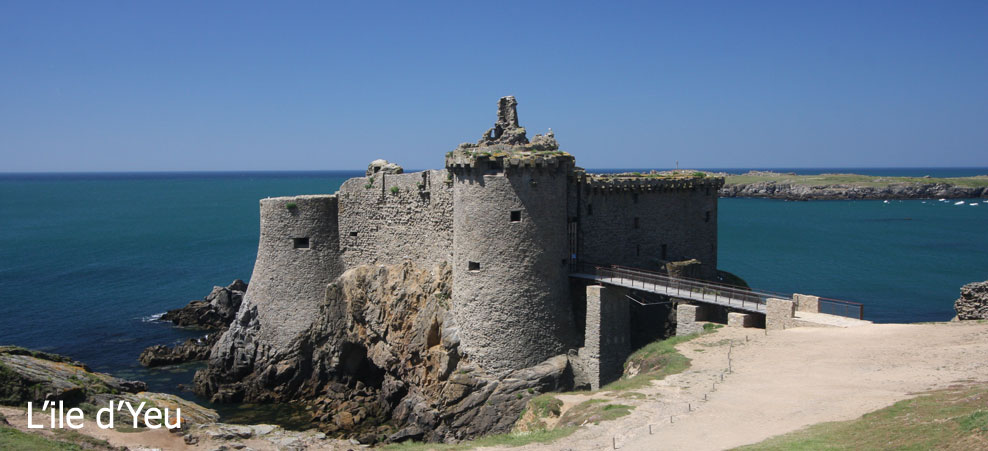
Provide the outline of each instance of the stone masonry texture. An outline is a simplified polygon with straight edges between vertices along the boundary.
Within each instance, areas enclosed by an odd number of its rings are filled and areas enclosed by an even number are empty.
[[[566,173],[560,169],[514,168],[496,173],[475,169],[459,169],[454,174],[453,312],[461,329],[461,348],[475,361],[494,373],[505,372],[534,365],[554,355],[565,353],[574,343],[574,331],[568,279],[568,251],[566,235]],[[520,211],[519,221],[512,221],[511,211]]]
[[[768,298],[766,302],[766,314],[765,325],[767,330],[780,330],[795,326],[794,316],[795,310],[795,304],[791,299]]]
[[[625,360],[630,353],[629,319],[629,303],[625,295],[625,290],[618,288],[610,288],[597,285],[587,286],[587,304],[585,346],[579,350],[579,355],[585,363],[587,381],[594,390],[621,377]]]

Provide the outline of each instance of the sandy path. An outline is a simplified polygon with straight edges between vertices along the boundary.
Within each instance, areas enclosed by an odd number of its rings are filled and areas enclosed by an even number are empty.
[[[135,432],[124,432],[113,429],[101,429],[95,426],[95,422],[88,418],[83,423],[83,428],[73,431],[86,435],[104,440],[115,446],[125,446],[131,449],[146,449],[179,450],[192,449],[184,443],[182,436],[171,433],[164,429],[152,430],[143,430]],[[47,427],[40,430],[36,429],[28,430],[26,410],[22,409],[6,407],[0,407],[0,413],[4,414],[11,425],[22,431],[52,437],[51,430]],[[50,420],[47,415],[35,411],[34,423],[47,425]]]
[[[820,422],[852,419],[923,391],[947,386],[954,382],[968,380],[988,381],[988,324],[967,323],[871,325],[851,328],[826,328],[804,327],[769,333],[754,329],[725,329],[679,346],[679,350],[694,361],[691,369],[638,391],[649,396],[644,400],[620,399],[620,403],[637,405],[632,415],[613,421],[583,427],[571,436],[550,445],[530,446],[521,449],[551,449],[570,450],[611,449],[615,442],[619,449],[640,450],[718,450],[756,442]],[[733,373],[725,374],[728,351],[731,355]]]

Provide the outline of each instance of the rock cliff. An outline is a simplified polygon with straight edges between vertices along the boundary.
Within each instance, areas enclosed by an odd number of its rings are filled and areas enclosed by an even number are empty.
[[[969,320],[988,319],[988,281],[970,283],[963,286],[960,291],[960,298],[955,301],[954,307],[957,314],[957,319],[962,320]]]
[[[531,368],[515,371],[503,378],[495,378],[470,360],[459,347],[458,331],[450,313],[452,271],[447,264],[425,269],[406,262],[391,266],[360,266],[350,269],[328,286],[326,296],[311,327],[284,349],[267,349],[261,353],[245,353],[234,346],[259,346],[246,340],[222,340],[211,355],[209,367],[196,374],[196,391],[214,401],[284,402],[299,401],[311,406],[314,421],[325,433],[356,438],[365,443],[408,440],[451,441],[473,438],[484,434],[509,431],[530,397],[543,392],[568,388],[571,380],[566,356],[558,356]],[[227,334],[244,337],[254,336],[256,305],[241,312]]]

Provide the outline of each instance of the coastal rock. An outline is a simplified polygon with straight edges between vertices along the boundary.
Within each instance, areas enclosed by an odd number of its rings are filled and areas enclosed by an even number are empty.
[[[247,288],[247,284],[241,280],[237,279],[226,287],[216,286],[203,300],[195,301],[190,301],[188,305],[182,308],[169,311],[162,316],[160,320],[173,322],[175,326],[216,330],[226,329],[229,324],[233,321],[240,306]]]
[[[215,401],[279,402],[298,401],[310,407],[314,421],[325,433],[358,439],[362,443],[416,439],[431,441],[456,441],[510,430],[528,399],[540,393],[570,388],[569,363],[564,355],[499,378],[485,372],[460,351],[457,328],[448,312],[452,272],[447,264],[425,269],[407,262],[397,265],[359,266],[349,270],[327,288],[327,295],[314,326],[296,339],[293,349],[278,356],[260,355],[250,365],[228,360],[222,350],[215,350],[208,368],[196,373],[196,392]],[[239,324],[226,333],[238,334]]]
[[[371,162],[366,170],[365,175],[369,177],[378,173],[387,174],[403,174],[403,168],[397,164],[389,162],[383,159],[378,159]]]
[[[63,401],[69,407],[85,404],[101,407],[108,406],[110,401],[129,402],[134,406],[144,403],[173,412],[180,408],[183,428],[193,424],[203,424],[215,422],[219,417],[215,411],[170,394],[148,392],[144,382],[123,380],[104,373],[93,372],[82,363],[60,355],[7,346],[0,347],[0,404],[22,407],[28,402],[39,403],[46,401]],[[127,410],[123,409],[115,413],[116,421],[121,424],[131,423],[133,419]],[[143,425],[143,419],[139,419],[138,424]]]
[[[185,440],[187,444],[208,444],[219,449],[247,449],[242,441],[251,439],[255,443],[259,442],[261,449],[276,449],[295,450],[318,449],[344,449],[353,448],[339,443],[329,442],[325,434],[317,431],[293,431],[284,429],[278,426],[264,424],[252,425],[237,425],[221,423],[205,423],[194,426],[185,431]]]
[[[0,347],[0,404],[22,406],[27,402],[42,402],[46,400],[61,400],[73,405],[83,402],[95,395],[106,394],[136,393],[146,390],[146,384],[138,381],[128,381],[105,374],[92,372],[83,364],[64,356],[9,346]]]
[[[988,319],[988,281],[965,284],[960,290],[960,297],[955,301],[954,306],[958,320],[969,320]]]
[[[211,350],[220,337],[220,333],[213,333],[197,338],[189,338],[184,342],[174,347],[170,347],[163,345],[157,345],[146,348],[139,357],[139,362],[146,367],[155,367],[176,364],[193,361],[199,361],[208,359]]]
[[[238,279],[226,287],[216,286],[202,301],[192,301],[185,307],[169,311],[160,320],[173,322],[176,326],[210,330],[216,331],[201,337],[188,339],[184,342],[173,347],[157,345],[146,348],[137,359],[143,366],[152,367],[177,364],[192,361],[206,360],[209,356],[212,348],[237,315],[247,289],[247,284]]]

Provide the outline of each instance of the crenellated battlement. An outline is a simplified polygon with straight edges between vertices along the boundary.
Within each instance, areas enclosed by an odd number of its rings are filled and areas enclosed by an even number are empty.
[[[705,189],[718,190],[724,185],[725,181],[723,177],[695,176],[684,177],[657,175],[628,176],[623,174],[583,174],[577,176],[578,182],[582,189],[601,194],[627,192],[659,192],[685,190]]]
[[[511,146],[492,146],[486,147],[459,149],[447,154],[445,163],[447,168],[451,170],[468,170],[472,169],[491,170],[506,170],[528,168],[557,169],[571,169],[575,167],[575,157],[563,151],[540,151],[520,150]]]

